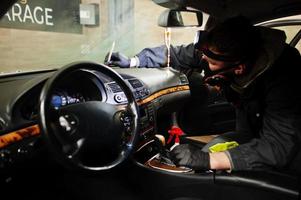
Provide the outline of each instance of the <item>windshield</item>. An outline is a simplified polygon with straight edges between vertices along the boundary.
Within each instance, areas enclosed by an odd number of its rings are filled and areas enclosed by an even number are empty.
[[[88,61],[103,62],[106,54],[110,51],[114,42],[114,51],[118,51],[130,57],[134,55],[144,48],[156,46],[164,44],[164,28],[157,26],[158,17],[165,8],[158,6],[150,0],[42,0],[19,0],[13,6],[2,18],[0,22],[0,53],[1,66],[0,70],[1,74],[58,68],[75,61]],[[172,33],[172,44],[183,44],[193,42],[196,29],[174,29]]]

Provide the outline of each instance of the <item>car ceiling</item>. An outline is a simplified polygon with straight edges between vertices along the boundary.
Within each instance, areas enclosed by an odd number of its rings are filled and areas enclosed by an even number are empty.
[[[243,15],[249,18],[255,23],[264,21],[276,18],[299,14],[301,13],[301,0],[167,0],[164,2],[173,2],[160,4],[166,7],[170,6],[174,6],[176,3],[180,7],[191,7],[202,11],[218,19],[224,19],[232,16],[239,15]],[[163,0],[152,0],[159,2],[163,2]]]
[[[3,0],[2,2],[1,0],[0,13],[0,18],[8,11],[12,4],[16,2],[16,0]]]
[[[152,0],[155,2],[171,2],[171,4],[163,3],[165,5],[173,5],[177,4],[180,8],[182,6],[195,8],[209,14],[214,17],[218,19],[224,19],[236,15],[243,15],[249,18],[255,23],[264,21],[276,18],[299,14],[301,13],[301,0]],[[6,13],[9,8],[16,0],[2,0],[0,8],[0,17]]]

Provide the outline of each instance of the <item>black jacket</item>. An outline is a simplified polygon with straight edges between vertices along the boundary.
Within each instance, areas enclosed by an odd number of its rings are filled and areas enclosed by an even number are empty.
[[[238,103],[237,108],[236,132],[248,139],[244,143],[233,149],[228,150],[227,154],[231,162],[232,170],[242,170],[274,168],[293,168],[297,170],[301,167],[301,163],[297,156],[298,152],[300,158],[301,134],[301,94],[299,90],[300,79],[299,74],[301,63],[299,52],[294,48],[288,46],[285,42],[285,36],[283,32],[262,28],[263,39],[264,43],[255,65],[251,71],[247,76],[234,80],[233,84],[226,90],[225,94],[232,93],[236,93]],[[199,57],[199,53],[194,47],[194,43],[186,46],[171,47],[171,66],[178,69],[184,67],[201,67],[201,63]],[[162,46],[155,49],[145,49],[136,56],[140,59],[141,67],[153,67],[164,66],[165,62],[165,48]],[[157,59],[156,66],[153,65],[153,58]]]
[[[299,52],[295,49],[286,45],[283,51],[279,58],[275,60],[272,66],[268,69],[250,85],[239,95],[239,104],[237,107],[236,131],[240,134],[248,135],[251,140],[235,148],[228,151],[232,162],[233,170],[241,170],[271,168],[285,168],[296,164],[294,160],[300,150],[301,138],[301,93],[298,92],[300,83],[299,70],[301,63]]]

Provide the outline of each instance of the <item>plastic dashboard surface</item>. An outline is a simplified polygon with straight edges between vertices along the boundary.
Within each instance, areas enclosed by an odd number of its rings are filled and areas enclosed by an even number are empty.
[[[38,104],[40,92],[45,82],[54,72],[49,72],[45,73],[39,72],[41,73],[23,74],[14,76],[0,77],[0,90],[2,94],[0,97],[0,123],[2,131],[14,129],[20,126],[21,127],[31,120],[21,115],[19,109],[25,109],[21,106],[28,106],[28,104]],[[115,70],[121,74],[131,85],[134,95],[138,102],[150,97],[154,99],[165,94],[188,89],[188,87],[180,88],[176,88],[179,86],[188,86],[188,82],[186,76],[175,71],[163,69],[120,69],[116,68]],[[99,100],[102,99],[110,103],[122,104],[124,101],[118,101],[118,98],[113,94],[118,94],[118,91],[114,91],[114,83],[100,74],[95,74],[101,86],[96,85],[94,89],[97,90],[97,86],[100,91],[93,91],[93,95],[100,95],[95,99]],[[72,91],[72,87],[67,86],[67,90],[58,90],[56,94],[54,94],[54,104],[60,103],[62,105],[69,103],[75,103],[79,101],[85,100],[85,96],[77,91]],[[102,85],[107,90],[105,91],[101,89]],[[169,88],[174,88],[167,91],[163,91]],[[81,82],[80,85],[84,85]],[[58,98],[62,98],[59,101]]]

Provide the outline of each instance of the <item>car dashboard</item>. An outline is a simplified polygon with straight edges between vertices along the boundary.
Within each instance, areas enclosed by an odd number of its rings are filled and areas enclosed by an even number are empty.
[[[0,79],[0,90],[3,92],[0,98],[0,169],[7,169],[30,157],[36,150],[37,143],[41,144],[42,132],[38,123],[39,117],[40,93],[47,80],[51,78],[57,71],[52,71],[27,73],[11,76],[5,76]],[[157,123],[157,112],[160,108],[168,106],[169,102],[178,101],[188,98],[190,95],[187,77],[183,74],[171,69],[126,69],[114,68],[125,80],[128,84],[139,107],[140,120],[139,123],[140,127],[139,132],[142,140],[146,140],[151,137],[156,133]],[[89,70],[80,70],[71,76],[67,77],[59,83],[52,94],[51,105],[55,110],[65,106],[78,103],[90,101],[100,101],[122,107],[126,105],[127,99],[120,86],[109,77],[97,71]]]

